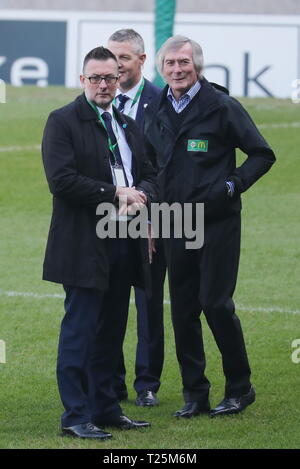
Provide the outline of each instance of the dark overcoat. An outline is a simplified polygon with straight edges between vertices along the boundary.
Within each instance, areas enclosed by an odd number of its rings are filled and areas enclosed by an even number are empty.
[[[95,112],[87,102],[84,93],[71,103],[51,113],[45,127],[42,145],[42,154],[45,171],[50,190],[53,195],[53,210],[44,263],[43,279],[75,287],[94,288],[104,290],[108,288],[109,266],[106,239],[98,239],[96,232],[97,219],[96,210],[99,203],[106,202],[114,203],[116,189],[113,183],[110,165],[110,153],[106,133]],[[142,135],[133,119],[120,113],[114,108],[116,119],[123,128],[129,146],[132,152],[134,185],[146,194],[149,202],[156,200],[155,172],[145,153]],[[141,240],[143,255],[141,261],[146,273],[148,264],[146,240]],[[142,286],[142,276],[138,273],[137,278]]]

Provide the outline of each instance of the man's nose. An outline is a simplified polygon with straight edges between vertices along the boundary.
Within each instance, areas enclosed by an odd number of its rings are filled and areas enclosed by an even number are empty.
[[[107,88],[107,84],[105,80],[103,78],[100,83],[99,82],[98,87],[101,89],[105,89]]]
[[[179,73],[183,70],[182,69],[181,65],[177,62],[176,63],[175,61],[173,70],[175,73]]]

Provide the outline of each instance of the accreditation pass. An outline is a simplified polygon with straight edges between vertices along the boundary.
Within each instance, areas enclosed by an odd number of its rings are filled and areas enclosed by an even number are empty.
[[[124,170],[122,166],[117,164],[116,164],[112,166],[112,170],[113,172],[116,185],[121,187],[125,187],[127,186],[125,178]]]

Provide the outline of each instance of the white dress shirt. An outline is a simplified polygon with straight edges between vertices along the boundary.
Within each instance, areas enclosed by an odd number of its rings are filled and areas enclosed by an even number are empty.
[[[140,97],[134,105],[135,106],[131,107],[134,99],[142,82],[143,78],[142,76],[140,80],[132,89],[131,89],[124,93],[123,93],[118,89],[116,93],[116,107],[120,106],[119,105],[118,95],[122,94],[125,95],[129,98],[125,104],[123,113],[130,116],[131,118],[136,119],[136,116],[139,103]]]
[[[129,187],[132,187],[133,183],[132,170],[132,153],[127,143],[125,135],[124,130],[117,122],[113,114],[112,105],[109,109],[103,110],[102,108],[98,107],[101,116],[103,112],[109,112],[112,117],[112,126],[118,145],[125,173],[128,181]],[[113,170],[112,173],[113,176]]]

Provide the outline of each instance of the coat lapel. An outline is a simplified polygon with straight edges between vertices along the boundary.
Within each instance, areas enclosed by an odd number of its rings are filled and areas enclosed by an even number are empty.
[[[147,108],[148,102],[148,98],[146,94],[145,96],[145,87],[144,89],[139,100],[138,107],[136,117],[136,122],[140,129],[143,129],[144,123],[144,110],[146,106]]]
[[[97,148],[97,154],[99,161],[101,161],[105,168],[107,178],[112,180],[112,177],[110,163],[110,152],[108,144],[107,135],[105,130],[103,126],[96,113],[88,103],[84,93],[76,99],[77,111],[79,116],[81,120],[86,121],[90,121],[92,134],[94,139],[93,148]]]
[[[148,80],[145,79],[144,89],[143,90],[139,100],[137,112],[136,117],[136,122],[139,128],[142,129],[144,128],[144,118],[145,110],[150,103],[152,98],[153,98],[149,84]]]
[[[198,101],[192,107],[190,111],[186,115],[183,123],[178,134],[178,138],[193,126],[194,123],[199,123],[205,120],[209,114],[215,110],[220,106],[216,98],[216,93],[213,88],[204,77],[201,81],[201,88],[199,92],[194,98]]]
[[[216,98],[216,93],[214,89],[204,77],[201,81],[201,88],[199,92],[195,97],[197,101],[190,111],[186,115],[179,132],[176,135],[172,123],[166,110],[166,103],[168,86],[165,87],[156,116],[160,126],[160,133],[163,127],[167,129],[172,135],[175,142],[182,134],[189,130],[194,123],[198,123],[202,121],[212,112],[220,106]]]

